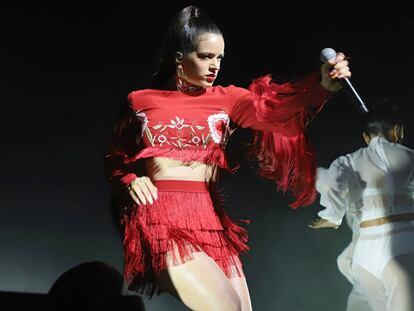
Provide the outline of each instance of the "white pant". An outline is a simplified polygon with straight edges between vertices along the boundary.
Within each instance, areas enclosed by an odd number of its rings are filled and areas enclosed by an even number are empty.
[[[414,222],[402,222],[387,224],[360,229],[359,236],[355,246],[352,269],[356,281],[359,285],[362,293],[366,298],[374,311],[414,311]]]
[[[353,259],[353,264],[363,268],[372,274],[378,279],[381,279],[384,268],[386,265],[392,258],[403,254],[414,253],[414,221],[408,221],[404,222],[392,223],[364,228],[360,228],[359,236],[356,242]]]
[[[344,250],[337,258],[337,265],[340,272],[347,278],[349,282],[353,284],[353,287],[348,297],[346,311],[372,311],[367,299],[364,295],[361,288],[356,279],[354,273],[352,266],[352,261],[354,252],[355,244],[355,240],[353,240]]]
[[[360,288],[360,286],[356,286],[355,283],[348,297],[346,311],[369,311],[373,310],[370,306],[370,305],[367,298]]]
[[[373,311],[414,311],[414,253],[393,257],[384,268],[381,279],[378,279],[368,271],[361,267],[356,267],[354,269],[361,287],[362,294],[366,297]]]

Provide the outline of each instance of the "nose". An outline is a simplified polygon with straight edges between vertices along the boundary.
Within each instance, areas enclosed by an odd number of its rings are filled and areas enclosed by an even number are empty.
[[[215,59],[214,58],[211,64],[210,65],[210,69],[209,67],[210,71],[212,71],[214,73],[220,69],[220,64],[219,60]]]

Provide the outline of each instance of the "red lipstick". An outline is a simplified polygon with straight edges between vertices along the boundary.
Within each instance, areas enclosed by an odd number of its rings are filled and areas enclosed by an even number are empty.
[[[216,75],[212,74],[210,75],[208,75],[206,79],[206,81],[210,83],[214,81],[216,79]]]

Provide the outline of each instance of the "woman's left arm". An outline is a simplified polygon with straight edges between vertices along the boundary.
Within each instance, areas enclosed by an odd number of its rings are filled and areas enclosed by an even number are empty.
[[[276,181],[279,189],[285,192],[290,190],[296,199],[291,205],[292,209],[301,206],[310,205],[316,198],[315,182],[316,160],[313,150],[306,137],[305,132],[306,127],[322,108],[326,101],[337,91],[342,87],[337,79],[351,76],[347,61],[342,53],[338,53],[336,59],[329,61],[321,66],[321,71],[295,80],[280,84],[274,83],[270,75],[257,79],[250,85],[249,90],[238,88],[233,89],[234,100],[229,110],[230,118],[239,126],[245,128],[252,128],[254,132],[254,140],[252,152],[258,161],[260,173],[263,177]]]
[[[321,109],[333,93],[341,89],[341,84],[338,79],[351,76],[347,61],[343,53],[338,53],[336,59],[325,63],[321,67],[320,71],[309,75],[303,76],[297,79],[280,84],[273,81],[271,75],[267,75],[254,80],[250,85],[248,90],[240,88],[234,88],[233,93],[234,98],[232,106],[230,108],[230,118],[239,126],[243,128],[252,128],[253,130],[277,132],[286,136],[294,136],[301,133]]]

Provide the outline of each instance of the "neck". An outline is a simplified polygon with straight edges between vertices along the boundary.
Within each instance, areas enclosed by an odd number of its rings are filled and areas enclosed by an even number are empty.
[[[175,77],[175,82],[177,90],[181,91],[182,92],[194,92],[199,91],[203,89],[203,87],[193,84],[180,77],[177,74]]]
[[[378,138],[382,138],[388,141],[388,142],[395,143],[399,143],[399,139],[396,139],[386,135],[382,134],[378,134],[374,135],[371,135],[369,139],[368,144],[370,144],[373,139]]]

